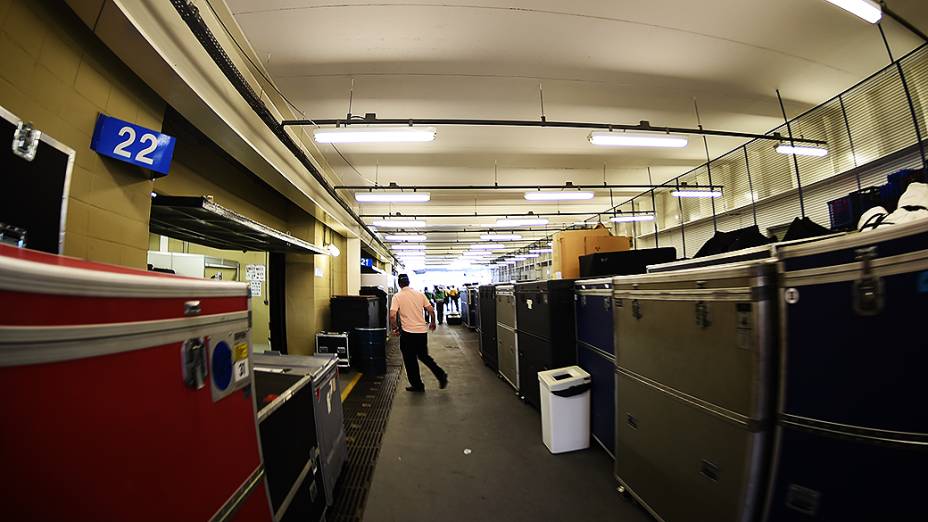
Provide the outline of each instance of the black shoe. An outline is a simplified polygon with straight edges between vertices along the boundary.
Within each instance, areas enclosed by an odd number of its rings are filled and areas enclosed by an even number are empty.
[[[409,392],[425,392],[425,387],[408,386],[404,389]]]
[[[448,379],[447,375],[440,379],[439,378],[439,383],[440,389],[445,389],[448,385]]]

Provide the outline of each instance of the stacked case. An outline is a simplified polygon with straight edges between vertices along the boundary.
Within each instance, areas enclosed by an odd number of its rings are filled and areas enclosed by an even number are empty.
[[[4,520],[97,520],[103,511],[112,520],[202,520],[271,521],[251,391],[248,290],[244,283],[191,279],[88,262],[0,245],[0,383],[7,395],[0,438],[0,459],[5,470],[0,484],[6,500],[2,509]]]
[[[577,281],[575,298],[576,320],[577,354],[578,365],[592,376],[591,403],[591,435],[609,454],[613,455],[615,439],[615,381],[614,321],[612,309],[612,277]]]
[[[540,407],[540,385],[537,372],[576,364],[576,344],[574,314],[574,280],[550,280],[515,284],[516,309],[517,321],[519,392],[526,402],[536,407]]]
[[[784,247],[779,251],[780,363],[780,393],[772,476],[766,521],[848,520],[925,520],[928,516],[923,497],[924,471],[928,466],[928,410],[923,402],[928,395],[928,383],[923,374],[928,365],[928,336],[922,326],[928,310],[928,220],[811,243]]]
[[[258,415],[261,444],[271,504],[275,520],[317,522],[323,518],[326,510],[326,498],[322,475],[321,462],[322,458],[316,422],[313,412],[314,394],[311,375],[259,371],[255,376],[255,392],[260,408]]]
[[[644,275],[613,278],[616,364],[616,423],[615,468],[617,478],[657,519],[669,521],[703,520],[722,521],[753,520],[759,512],[766,475],[765,459],[769,451],[773,352],[774,264],[771,260],[757,261]]]
[[[267,373],[309,376],[313,400],[312,411],[303,413],[313,415],[320,453],[320,462],[322,469],[322,480],[327,505],[332,505],[334,499],[333,493],[336,482],[347,459],[347,450],[340,390],[335,355],[317,355],[311,356],[254,354],[253,359],[258,384]]]
[[[495,296],[496,306],[497,342],[498,346],[497,357],[499,374],[518,391],[520,386],[516,329],[517,323],[516,307],[514,289],[514,284],[497,285]]]
[[[485,364],[495,371],[498,371],[498,359],[496,298],[495,285],[483,285],[479,287],[479,298],[478,317],[480,340],[480,350],[481,356]]]

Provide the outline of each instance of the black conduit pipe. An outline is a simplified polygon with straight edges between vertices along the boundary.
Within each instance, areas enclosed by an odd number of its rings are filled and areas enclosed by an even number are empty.
[[[267,126],[311,174],[314,178],[362,228],[378,244],[388,252],[389,250],[384,243],[380,241],[348,204],[341,198],[295,141],[290,136],[244,78],[201,17],[197,8],[188,0],[172,0],[173,5],[183,20],[214,62],[242,97]]]

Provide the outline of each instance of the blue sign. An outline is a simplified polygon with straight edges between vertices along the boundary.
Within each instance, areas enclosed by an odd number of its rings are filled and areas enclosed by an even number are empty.
[[[371,258],[361,257],[360,262],[361,266],[366,267],[372,267],[374,266],[373,259]]]
[[[103,155],[157,172],[163,175],[167,175],[172,159],[176,138],[100,113],[97,119],[91,143],[91,149]]]

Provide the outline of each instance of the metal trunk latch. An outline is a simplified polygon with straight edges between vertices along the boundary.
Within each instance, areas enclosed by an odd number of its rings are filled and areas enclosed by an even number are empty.
[[[185,385],[193,389],[200,389],[204,387],[208,370],[207,363],[207,351],[203,338],[192,338],[183,342],[181,347],[182,367],[182,374]]]
[[[635,319],[640,320],[642,317],[640,303],[638,299],[632,299],[632,314]]]
[[[884,291],[882,279],[873,273],[872,261],[878,254],[876,246],[875,246],[855,250],[857,260],[861,262],[861,276],[853,285],[853,304],[856,314],[864,316],[871,316],[880,314],[884,307]]]
[[[197,301],[186,301],[184,304],[184,316],[193,316],[200,315],[202,310],[200,301],[196,300]]]

